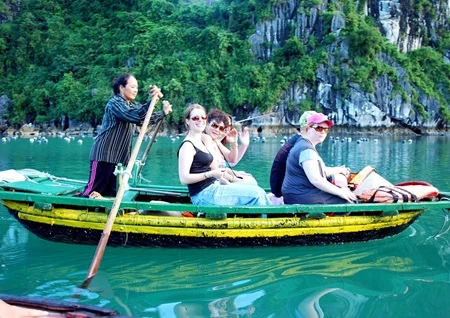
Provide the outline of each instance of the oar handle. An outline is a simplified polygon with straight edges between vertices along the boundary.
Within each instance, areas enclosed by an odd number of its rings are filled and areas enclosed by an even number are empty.
[[[110,234],[112,228],[123,197],[136,159],[145,134],[152,114],[156,103],[157,103],[162,96],[162,94],[158,94],[153,96],[137,140],[132,151],[125,173],[121,182],[111,210],[109,214],[98,245],[89,269],[86,278],[81,287],[85,289],[96,274],[100,265]]]

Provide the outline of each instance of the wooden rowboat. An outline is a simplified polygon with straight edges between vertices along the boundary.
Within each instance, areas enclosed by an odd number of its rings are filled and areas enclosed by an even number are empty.
[[[41,297],[20,296],[5,294],[0,294],[0,317],[10,317],[11,314],[14,317],[71,317],[76,318],[113,317],[118,318],[127,316],[120,316],[119,312],[105,308],[68,301],[55,300]],[[28,310],[33,310],[37,311],[31,316]]]
[[[281,246],[298,245],[317,245],[364,241],[384,238],[402,232],[427,210],[450,209],[450,193],[441,193],[436,200],[407,203],[372,204],[368,203],[352,204],[312,205],[244,206],[200,206],[191,204],[186,188],[181,186],[138,185],[127,190],[121,202],[119,213],[115,220],[108,243],[111,246],[205,247]],[[26,180],[0,183],[0,201],[17,220],[31,232],[44,239],[60,242],[97,245],[105,225],[108,214],[113,205],[113,198],[92,199],[74,196],[84,188],[84,181],[59,178],[46,174],[35,176],[27,176]]]

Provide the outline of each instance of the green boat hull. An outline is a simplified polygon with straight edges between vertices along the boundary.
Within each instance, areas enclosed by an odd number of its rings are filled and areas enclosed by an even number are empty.
[[[280,231],[280,235],[261,236],[251,232],[247,237],[233,237],[232,235],[223,237],[206,236],[202,237],[196,236],[169,235],[149,234],[144,232],[138,233],[129,233],[118,231],[112,231],[108,240],[108,246],[163,247],[191,248],[198,247],[205,248],[238,247],[279,246],[295,246],[335,244],[366,241],[380,239],[398,234],[404,230],[420,216],[421,212],[418,212],[405,223],[399,226],[390,226],[381,229],[365,230],[356,230],[352,232],[324,234],[313,234],[289,236]],[[47,240],[64,243],[97,245],[101,237],[102,230],[98,230],[81,227],[71,227],[34,222],[18,216],[16,211],[10,210],[11,214],[16,217],[23,226],[39,237]],[[256,228],[253,232],[257,232]]]
[[[182,247],[230,247],[287,246],[336,244],[380,239],[400,233],[413,223],[426,210],[450,209],[450,202],[447,197],[442,200],[411,203],[377,204],[299,205],[257,206],[199,206],[191,204],[185,187],[140,185],[127,191],[124,196],[108,240],[109,246]],[[98,244],[107,220],[108,214],[114,203],[114,198],[92,199],[74,196],[84,187],[84,183],[75,180],[47,178],[34,178],[36,179],[9,183],[0,185],[0,200],[13,216],[30,231],[40,237],[52,241],[80,244]]]

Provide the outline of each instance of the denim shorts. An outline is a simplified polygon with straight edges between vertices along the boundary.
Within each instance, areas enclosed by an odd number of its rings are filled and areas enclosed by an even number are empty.
[[[196,205],[230,205],[234,206],[239,205],[272,205],[264,190],[258,186],[246,184],[235,183],[224,185],[217,181],[196,195],[191,197],[192,203]]]

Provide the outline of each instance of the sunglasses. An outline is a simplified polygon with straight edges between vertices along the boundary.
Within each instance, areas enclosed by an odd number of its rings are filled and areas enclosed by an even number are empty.
[[[210,125],[213,129],[219,129],[220,132],[224,132],[225,131],[225,127],[223,126],[221,126],[214,122],[211,122]]]
[[[207,117],[205,116],[194,116],[190,118],[191,120],[196,122],[197,121],[201,120],[206,121]]]
[[[313,126],[315,127],[310,127],[312,128],[316,131],[320,133],[323,132],[328,133],[330,129],[330,128],[319,126]]]

